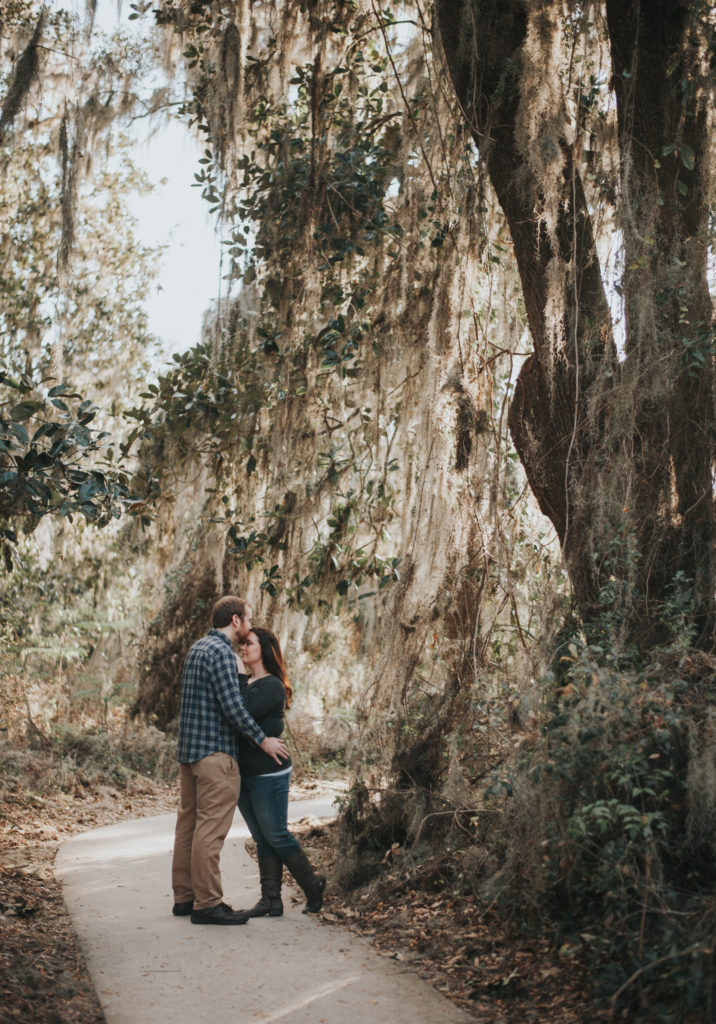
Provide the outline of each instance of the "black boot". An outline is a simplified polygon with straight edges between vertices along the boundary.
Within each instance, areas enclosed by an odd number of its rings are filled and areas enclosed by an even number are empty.
[[[249,917],[270,916],[274,917],[283,915],[283,906],[281,898],[281,892],[283,868],[283,863],[274,853],[258,857],[261,892],[261,898],[255,906],[246,912]]]
[[[286,866],[305,894],[307,903],[303,913],[316,913],[321,909],[323,902],[323,894],[326,884],[326,880],[324,876],[315,873],[303,850],[300,851],[285,861]]]

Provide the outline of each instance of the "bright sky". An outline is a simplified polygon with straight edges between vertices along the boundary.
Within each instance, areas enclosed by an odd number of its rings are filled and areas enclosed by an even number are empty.
[[[201,197],[201,190],[191,187],[201,151],[182,123],[174,121],[138,146],[134,158],[147,172],[152,180],[163,182],[147,197],[135,197],[130,205],[139,220],[139,235],[146,244],[168,243],[157,280],[158,286],[147,305],[151,331],[163,340],[168,352],[182,351],[199,341],[203,312],[220,291],[220,241],[208,216],[208,205]]]
[[[162,342],[168,354],[185,350],[199,341],[204,311],[220,293],[220,241],[208,216],[209,205],[201,198],[201,189],[191,187],[201,154],[200,143],[191,136],[183,123],[174,120],[147,138],[146,122],[138,121],[135,159],[157,186],[149,197],[133,197],[129,207],[139,218],[139,237],[147,245],[167,244],[157,280],[157,287],[147,305],[150,329]],[[150,30],[154,23],[152,17],[131,21],[127,18],[131,12],[128,0],[98,0],[95,27],[110,32],[118,29],[137,33]],[[72,10],[83,20],[85,12],[85,0],[50,0],[55,7]]]

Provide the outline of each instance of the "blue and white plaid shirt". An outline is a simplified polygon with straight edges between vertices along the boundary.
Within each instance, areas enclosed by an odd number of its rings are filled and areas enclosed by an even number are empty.
[[[227,753],[238,759],[238,732],[258,745],[265,739],[265,735],[250,715],[240,694],[237,665],[230,639],[218,629],[211,629],[207,635],[193,644],[185,660],[183,671],[177,758],[180,763],[190,763],[214,753]]]

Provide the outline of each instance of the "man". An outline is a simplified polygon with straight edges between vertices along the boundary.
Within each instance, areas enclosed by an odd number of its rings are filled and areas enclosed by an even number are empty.
[[[248,637],[251,627],[252,610],[244,600],[229,594],[217,601],[212,610],[212,629],[191,647],[184,664],[177,754],[180,765],[180,805],[177,818],[172,869],[174,900],[173,913],[177,916],[191,915],[191,923],[232,925],[245,924],[248,914],[235,911],[224,902],[219,863],[221,850],[232,821],[240,790],[237,729],[280,764],[288,755],[285,743],[277,737],[266,737],[249,713],[240,695],[236,660],[232,644]]]

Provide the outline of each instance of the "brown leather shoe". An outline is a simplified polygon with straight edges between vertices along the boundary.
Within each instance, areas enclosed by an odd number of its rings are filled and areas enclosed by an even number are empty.
[[[194,909],[191,913],[191,923],[198,924],[239,925],[247,923],[249,917],[245,911],[235,911],[227,904],[222,902],[215,906],[202,910],[198,910]]]

